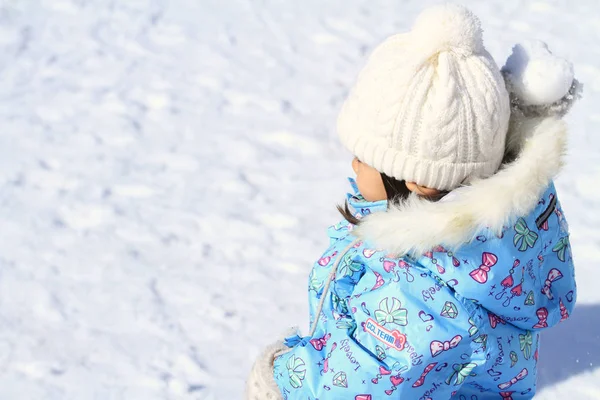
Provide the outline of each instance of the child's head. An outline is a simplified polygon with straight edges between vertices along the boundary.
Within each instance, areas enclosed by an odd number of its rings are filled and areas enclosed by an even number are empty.
[[[353,163],[358,176],[359,190],[368,199],[390,198],[384,187],[386,177],[403,184],[407,189],[422,195],[430,195],[450,190],[475,178],[485,178],[497,172],[503,158],[510,114],[510,102],[503,78],[497,65],[483,46],[480,22],[471,12],[461,6],[443,5],[430,8],[420,16],[411,32],[390,37],[373,52],[344,105],[338,120],[338,132],[342,141],[359,160]]]

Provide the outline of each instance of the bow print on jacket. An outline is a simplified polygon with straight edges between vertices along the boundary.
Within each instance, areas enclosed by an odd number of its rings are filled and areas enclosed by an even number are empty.
[[[519,218],[517,222],[514,227],[516,233],[514,236],[514,245],[517,246],[519,251],[525,251],[529,248],[533,248],[538,238],[538,234],[532,231],[528,228],[527,224],[523,218]]]
[[[528,370],[525,368],[523,368],[520,373],[513,378],[509,381],[498,385],[498,389],[504,390],[509,388],[519,381],[524,379],[526,378],[528,374]]]
[[[321,338],[317,338],[313,339],[310,340],[311,345],[317,350],[319,351],[323,349],[323,347],[327,344],[327,340],[332,336],[329,334],[327,334]]]
[[[549,271],[543,287],[541,290],[548,298],[550,300],[554,299],[551,291],[552,285],[552,283],[562,278],[563,276],[560,270],[554,268]]]
[[[493,254],[485,251],[482,255],[482,261],[480,267],[470,272],[470,276],[477,282],[483,284],[487,282],[488,277],[488,273],[493,266],[497,263],[497,256]]]
[[[463,336],[457,335],[449,341],[442,342],[435,340],[431,342],[430,347],[432,357],[435,357],[443,352],[457,347],[461,340]]]

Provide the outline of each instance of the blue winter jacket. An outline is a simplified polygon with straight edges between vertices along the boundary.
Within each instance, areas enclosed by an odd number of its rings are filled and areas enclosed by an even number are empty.
[[[343,221],[329,228],[330,246],[314,265],[309,280],[310,321],[315,330],[312,336],[287,338],[290,351],[274,359],[274,376],[285,400],[373,400],[377,399],[430,400],[452,399],[471,400],[532,398],[536,389],[536,367],[539,345],[539,331],[566,319],[574,307],[576,295],[573,266],[566,222],[552,181],[528,215],[518,216],[499,232],[483,229],[454,253],[439,245],[422,254],[395,257],[354,236],[352,224]],[[362,217],[386,211],[387,201],[366,202],[353,183],[354,193],[348,195],[349,205]],[[335,267],[329,287],[326,285]],[[321,313],[316,314],[322,301]]]

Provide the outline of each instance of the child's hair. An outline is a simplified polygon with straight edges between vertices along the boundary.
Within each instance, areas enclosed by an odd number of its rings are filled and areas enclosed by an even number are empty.
[[[384,186],[388,203],[388,208],[393,205],[400,203],[408,198],[408,197],[412,192],[407,188],[405,180],[399,180],[382,173],[380,173]],[[360,225],[360,220],[351,213],[347,200],[343,207],[337,204],[336,208],[347,221],[353,225]],[[421,196],[430,201],[438,201],[450,192],[443,191],[438,194],[431,196]]]

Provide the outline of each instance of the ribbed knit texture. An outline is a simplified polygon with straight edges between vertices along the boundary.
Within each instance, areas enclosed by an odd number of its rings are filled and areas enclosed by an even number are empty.
[[[374,50],[345,103],[338,119],[338,130],[342,143],[362,161],[390,176],[440,190],[450,190],[474,178],[491,176],[497,170],[503,157],[510,113],[509,98],[502,75],[492,57],[483,47],[480,22],[471,12],[460,6],[443,5],[430,8],[420,15],[412,32],[391,36]]]

